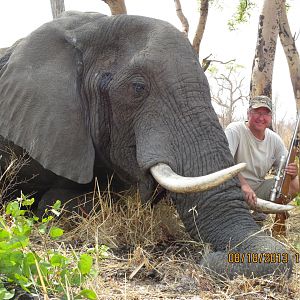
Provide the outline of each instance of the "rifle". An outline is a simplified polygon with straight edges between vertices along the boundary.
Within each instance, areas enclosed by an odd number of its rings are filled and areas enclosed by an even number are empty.
[[[300,140],[298,133],[299,124],[300,120],[300,111],[297,116],[297,119],[292,139],[291,141],[285,166],[283,167],[282,158],[277,175],[275,178],[275,182],[274,187],[272,190],[270,200],[274,202],[274,198],[276,203],[285,205],[293,199],[293,195],[288,194],[290,184],[292,179],[290,175],[286,174],[285,169],[289,164],[295,161],[295,158],[299,150]],[[272,232],[273,236],[280,235],[286,236],[286,229],[285,222],[289,215],[286,211],[285,213],[280,213],[276,214],[274,223],[272,228]],[[280,180],[282,182],[279,184],[278,184]],[[281,171],[283,173],[280,175]]]

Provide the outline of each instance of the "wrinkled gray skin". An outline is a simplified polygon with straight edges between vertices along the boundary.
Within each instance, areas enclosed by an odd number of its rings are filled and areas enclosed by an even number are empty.
[[[22,173],[27,179],[32,174],[40,175],[22,188],[24,192],[37,191],[41,208],[55,199],[66,199],[91,189],[94,175],[102,179],[114,172],[125,187],[138,184],[144,202],[148,199],[156,185],[149,171],[150,167],[160,162],[167,163],[178,174],[186,176],[204,175],[233,165],[227,142],[212,105],[208,83],[190,44],[183,34],[166,22],[143,17],[122,15],[109,17],[98,14],[68,13],[61,18],[42,26],[16,45],[0,62],[0,130],[2,149],[9,143],[14,142],[16,151],[26,150],[34,160]],[[171,194],[179,214],[192,238],[212,244],[214,252],[204,257],[201,264],[219,274],[226,274],[231,278],[236,274],[261,276],[275,272],[291,274],[292,264],[227,263],[227,250],[244,253],[283,253],[287,250],[277,241],[262,233],[256,233],[259,229],[250,214],[241,192],[238,180],[234,178],[209,191],[191,194]]]

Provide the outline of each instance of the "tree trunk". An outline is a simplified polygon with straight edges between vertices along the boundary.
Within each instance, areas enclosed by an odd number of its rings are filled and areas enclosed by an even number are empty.
[[[197,54],[199,55],[200,48],[200,44],[204,33],[207,20],[209,5],[209,0],[201,0],[200,12],[200,16],[197,28],[193,41],[193,46]]]
[[[250,86],[250,96],[253,97],[259,95],[265,95],[271,98],[272,96],[272,78],[277,39],[279,31],[279,14],[281,7],[281,3],[285,0],[265,0],[263,6],[262,12],[259,18],[258,35],[255,53],[252,70],[252,74]]]
[[[101,0],[104,1],[110,8],[112,16],[113,15],[123,14],[127,14],[127,8],[126,10],[125,0]]]
[[[290,76],[293,88],[296,103],[297,111],[300,111],[300,61],[298,52],[296,48],[295,41],[294,37],[293,37],[290,29],[285,6],[285,0],[283,0],[281,6],[282,4],[279,22],[279,37],[285,53],[289,68]]]
[[[51,7],[53,19],[59,18],[61,14],[65,11],[64,0],[50,0],[51,4]]]
[[[187,19],[184,15],[182,10],[180,0],[174,0],[176,11],[176,13],[178,17],[181,22],[183,28],[183,32],[187,35],[188,35],[189,29],[189,24]]]

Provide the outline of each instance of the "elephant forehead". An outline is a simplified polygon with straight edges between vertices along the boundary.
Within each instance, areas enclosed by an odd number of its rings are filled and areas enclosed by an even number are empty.
[[[112,48],[116,49],[115,46],[121,47],[126,45],[126,48],[131,48],[142,45],[144,48],[148,40],[151,43],[165,43],[169,44],[169,41],[176,40],[177,38],[188,41],[184,35],[172,25],[164,21],[141,16],[125,15],[119,15],[115,16],[107,17],[102,16],[101,18],[90,19],[83,25],[82,17],[78,16],[81,21],[78,27],[74,26],[74,28],[70,29],[70,36],[74,36],[78,42],[83,42],[82,46],[99,46],[103,48],[110,47],[114,44]],[[176,46],[178,46],[178,41],[175,41]],[[128,47],[128,43],[130,43],[131,47]]]

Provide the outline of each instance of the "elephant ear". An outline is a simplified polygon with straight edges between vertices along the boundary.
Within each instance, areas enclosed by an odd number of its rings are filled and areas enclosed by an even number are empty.
[[[87,183],[92,181],[95,152],[89,130],[86,107],[80,95],[80,84],[81,60],[80,53],[71,44],[62,25],[63,20],[45,24],[19,43],[0,72],[0,135],[25,149],[31,157],[38,161],[43,167],[59,175],[79,183]]]

